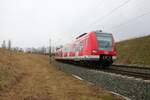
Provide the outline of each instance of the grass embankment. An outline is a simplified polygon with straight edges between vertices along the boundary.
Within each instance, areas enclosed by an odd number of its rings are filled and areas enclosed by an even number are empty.
[[[16,54],[12,53],[7,50],[0,49],[0,91],[6,90],[4,91],[6,91],[10,88],[12,88],[9,86],[14,85],[18,82],[20,81],[21,77],[23,77],[25,73],[24,73],[23,69],[24,69],[21,64],[23,62],[19,62],[21,61]]]
[[[27,54],[22,54],[10,53],[10,52],[6,50],[0,49],[0,100],[121,100],[121,98],[110,93],[102,89],[92,85],[88,84],[84,81],[81,81],[59,70],[55,67],[54,66],[49,64],[48,57],[43,55]]]
[[[150,65],[150,35],[148,36],[142,37],[129,40],[127,40],[117,43],[118,58],[116,62],[114,63],[123,64],[133,64],[146,65]]]

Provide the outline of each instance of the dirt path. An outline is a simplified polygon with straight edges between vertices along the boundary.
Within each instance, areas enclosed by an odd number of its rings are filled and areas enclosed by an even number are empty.
[[[81,81],[59,70],[52,65],[51,66],[48,62],[48,57],[39,55],[21,55],[19,60],[18,63],[23,69],[24,72],[18,81],[9,88],[8,91],[0,92],[0,100],[122,100],[121,98],[112,94],[108,93],[108,92],[96,87],[97,86],[92,86],[89,84],[83,81]]]

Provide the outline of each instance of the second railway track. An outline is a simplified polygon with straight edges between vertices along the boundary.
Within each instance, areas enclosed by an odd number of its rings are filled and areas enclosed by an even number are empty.
[[[128,76],[132,76],[137,78],[141,78],[146,80],[150,80],[150,68],[144,67],[131,66],[121,65],[114,65],[110,66],[108,69],[104,69],[103,71],[108,72],[119,74]]]

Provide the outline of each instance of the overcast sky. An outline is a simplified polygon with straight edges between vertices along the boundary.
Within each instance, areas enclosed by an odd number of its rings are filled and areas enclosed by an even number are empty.
[[[17,46],[25,48],[26,47],[33,47],[48,46],[49,38],[52,38],[53,44],[57,45],[66,43],[70,41],[77,36],[85,32],[102,29],[103,31],[113,33],[116,40],[118,41],[139,36],[150,34],[150,27],[149,29],[150,23],[150,0],[0,0],[0,45],[2,42],[2,40],[12,40],[13,46]]]

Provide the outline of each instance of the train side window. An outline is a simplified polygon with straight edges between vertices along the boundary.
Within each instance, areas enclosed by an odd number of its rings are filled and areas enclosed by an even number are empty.
[[[80,49],[80,43],[79,43],[77,44],[76,44],[75,48],[75,52],[78,52]]]
[[[75,53],[76,51],[76,44],[74,44],[73,48],[75,49],[73,49]]]
[[[65,52],[69,52],[69,48],[65,48]]]
[[[79,50],[82,51],[83,49],[83,42],[80,42],[79,46]]]
[[[75,52],[79,51],[78,50],[78,45],[76,44],[74,48],[75,48]]]
[[[68,50],[65,52],[70,52],[70,48],[65,49]]]

